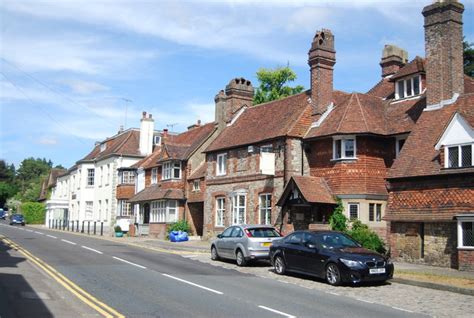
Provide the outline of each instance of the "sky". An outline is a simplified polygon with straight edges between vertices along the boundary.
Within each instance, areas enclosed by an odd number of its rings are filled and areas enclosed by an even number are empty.
[[[307,54],[316,31],[324,28],[332,30],[335,37],[336,57],[334,84],[336,89],[351,92],[365,92],[381,79],[380,60],[384,44],[394,44],[407,50],[410,60],[417,56],[424,56],[424,35],[422,9],[432,0],[363,0],[305,1],[189,0],[185,1],[159,0],[0,0],[0,158],[18,167],[21,161],[28,157],[52,159],[53,163],[69,167],[93,150],[95,142],[115,135],[121,126],[139,128],[142,110],[151,113],[155,119],[155,128],[181,132],[198,120],[208,122],[214,120],[214,97],[234,77],[244,77],[257,86],[256,72],[260,68],[272,68],[289,65],[299,77],[293,84],[310,88]],[[469,42],[474,42],[474,0],[464,0],[464,35]]]

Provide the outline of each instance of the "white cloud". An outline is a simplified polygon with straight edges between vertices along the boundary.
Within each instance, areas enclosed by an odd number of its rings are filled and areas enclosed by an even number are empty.
[[[37,141],[39,144],[46,145],[56,145],[58,143],[57,139],[51,137],[47,137],[46,136],[42,137]]]
[[[63,80],[59,82],[65,84],[75,93],[84,94],[89,94],[106,91],[110,89],[106,86],[92,81],[88,81],[73,79],[69,79],[71,80]]]

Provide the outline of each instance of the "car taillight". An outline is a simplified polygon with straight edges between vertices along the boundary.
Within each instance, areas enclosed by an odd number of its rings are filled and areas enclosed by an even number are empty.
[[[246,229],[244,229],[244,231],[247,236],[248,237],[252,237],[252,234]]]

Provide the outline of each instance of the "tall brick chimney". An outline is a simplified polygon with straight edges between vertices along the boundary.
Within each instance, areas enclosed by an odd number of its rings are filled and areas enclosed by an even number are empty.
[[[426,69],[427,103],[429,105],[437,104],[444,100],[450,100],[456,92],[460,94],[464,93],[463,72],[463,46],[462,15],[465,7],[459,2],[451,0],[441,0],[425,7],[422,12],[424,17],[425,39]]]
[[[214,99],[215,101],[215,120],[219,127],[220,128],[224,128],[226,123],[225,117],[226,105],[226,96],[224,91],[222,90],[221,89]]]
[[[330,30],[324,29],[317,32],[313,40],[311,48],[308,54],[309,56],[308,63],[310,67],[311,77],[311,99],[313,107],[313,116],[319,117],[333,101],[332,95],[333,89],[333,68],[336,62],[334,43],[334,36]]]
[[[215,97],[215,103],[216,107],[215,114],[216,118],[215,119],[221,128],[222,127],[232,120],[232,119],[243,106],[251,107],[253,103],[254,89],[250,81],[243,78],[235,78],[229,82],[224,91],[221,90]]]
[[[407,51],[400,48],[394,45],[385,45],[382,54],[382,58],[380,64],[382,68],[382,77],[384,78],[394,74],[407,63],[408,59],[408,55]]]

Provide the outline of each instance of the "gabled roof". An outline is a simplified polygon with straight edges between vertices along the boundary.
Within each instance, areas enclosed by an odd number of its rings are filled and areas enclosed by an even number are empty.
[[[427,96],[423,95],[419,97],[421,98],[409,99],[401,101],[388,101],[384,103],[385,105],[386,134],[391,135],[406,133],[410,132],[413,128],[421,114],[426,106],[426,97]]]
[[[181,160],[187,160],[207,139],[216,129],[216,125],[212,122],[207,124],[190,129],[187,131],[177,135],[171,135],[164,139],[161,154],[158,160],[161,161],[172,159]]]
[[[304,200],[308,203],[338,204],[335,200],[331,190],[326,182],[324,178],[320,177],[302,176],[292,176],[280,198],[277,204],[279,206],[284,205],[286,201],[294,190],[297,190],[301,195]]]
[[[425,72],[424,62],[425,62],[423,58],[416,56],[413,60],[404,66],[396,73],[389,80],[394,81],[403,77],[411,75],[417,73]]]
[[[158,160],[161,156],[161,152],[162,150],[161,146],[157,145],[152,152],[153,153],[139,161],[130,167],[133,168],[140,168],[147,169],[158,166]]]
[[[440,161],[440,152],[434,148],[443,134],[455,113],[459,113],[471,126],[474,126],[474,93],[468,93],[460,96],[455,103],[437,110],[423,112],[413,130],[407,139],[398,158],[397,158],[389,171],[388,178],[397,178],[457,173],[461,171],[457,169],[442,169],[444,163]],[[474,167],[466,169],[474,172]]]
[[[180,189],[162,189],[160,184],[156,185],[153,185],[144,189],[133,196],[129,201],[134,203],[165,199],[176,200],[184,200],[184,192]]]
[[[141,156],[139,149],[139,144],[140,130],[131,129],[123,132],[115,136],[108,139],[100,144],[97,144],[91,152],[87,156],[77,162],[90,161],[95,161],[100,160],[110,155],[133,156]],[[106,148],[102,152],[100,151],[101,147],[105,142]]]
[[[226,127],[221,133],[208,147],[204,152],[209,152],[253,144],[285,136],[302,137],[309,127],[310,121],[304,124],[302,118],[305,113],[309,116],[311,115],[311,106],[308,100],[310,96],[309,90],[302,93],[287,97],[283,99],[270,102],[254,106],[247,108],[233,124]]]

